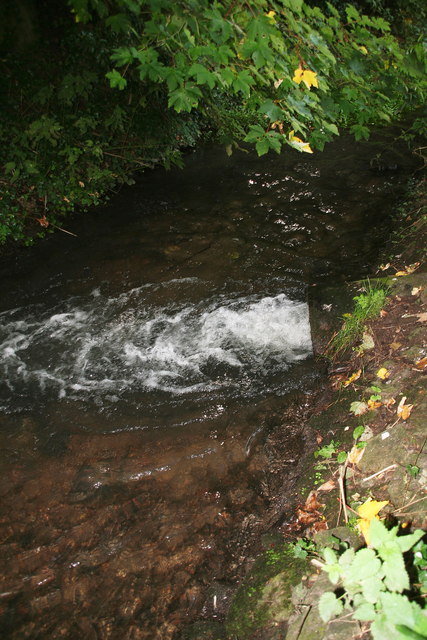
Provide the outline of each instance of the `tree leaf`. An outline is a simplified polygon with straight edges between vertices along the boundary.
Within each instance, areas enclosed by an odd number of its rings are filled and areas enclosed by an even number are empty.
[[[336,597],[334,593],[330,592],[326,592],[321,595],[319,602],[319,612],[321,617],[324,622],[327,622],[333,618],[341,614],[343,610],[343,604],[341,600]]]

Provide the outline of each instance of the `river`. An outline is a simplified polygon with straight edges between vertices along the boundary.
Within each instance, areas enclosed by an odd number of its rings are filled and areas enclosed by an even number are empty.
[[[185,170],[149,170],[133,187],[122,189],[107,205],[90,214],[65,220],[63,226],[76,236],[58,232],[31,249],[24,249],[1,262],[0,329],[0,430],[2,479],[0,517],[2,578],[0,626],[3,638],[169,639],[203,605],[207,585],[228,580],[235,557],[232,544],[249,518],[261,518],[269,501],[263,490],[263,440],[293,397],[318,385],[321,368],[312,355],[307,288],[365,275],[390,228],[389,217],[412,165],[410,158],[389,151],[383,167],[376,157],[382,145],[342,140],[311,156],[294,152],[260,158],[240,150],[228,158],[223,149],[203,149],[188,155]]]

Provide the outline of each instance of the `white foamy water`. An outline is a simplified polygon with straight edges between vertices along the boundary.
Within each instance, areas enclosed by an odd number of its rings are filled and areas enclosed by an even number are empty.
[[[52,398],[88,399],[113,401],[130,393],[159,390],[175,395],[201,391],[206,392],[229,388],[235,393],[250,394],[253,387],[286,370],[292,363],[311,355],[311,340],[307,304],[291,301],[284,293],[275,296],[228,298],[221,296],[198,303],[157,305],[147,301],[147,285],[115,297],[106,297],[96,291],[87,299],[71,299],[61,304],[61,308],[45,309],[40,307],[20,308],[0,314],[0,377],[1,404],[5,410],[20,409],[41,395]],[[180,286],[178,282],[168,286]]]

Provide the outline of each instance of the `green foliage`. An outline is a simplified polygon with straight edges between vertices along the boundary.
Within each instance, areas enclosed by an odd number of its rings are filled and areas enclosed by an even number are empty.
[[[9,239],[26,243],[58,226],[65,214],[100,203],[118,185],[132,181],[132,172],[161,163],[167,166],[180,162],[180,149],[192,146],[202,137],[221,141],[229,152],[242,141],[254,146],[259,155],[289,146],[306,153],[321,148],[345,127],[358,139],[365,139],[372,128],[388,123],[424,104],[426,85],[426,59],[421,34],[415,29],[406,30],[407,40],[395,37],[383,15],[368,16],[356,7],[327,4],[321,9],[301,0],[250,0],[244,3],[201,0],[67,0],[74,22],[61,4],[48,6],[54,30],[46,28],[45,5],[33,6],[44,34],[27,50],[13,49],[9,35],[1,57],[2,117],[0,127],[0,163],[2,167],[0,210],[0,244]],[[420,116],[414,125],[418,135],[426,125]]]
[[[382,286],[373,285],[369,280],[364,285],[364,292],[353,298],[355,304],[352,314],[346,314],[344,318],[344,323],[340,331],[336,334],[329,347],[327,355],[331,356],[335,356],[349,348],[352,345],[362,336],[367,321],[378,316],[385,303],[387,295],[387,289]]]
[[[338,126],[348,126],[357,140],[369,138],[370,127],[391,121],[406,108],[422,104],[426,85],[426,59],[420,42],[409,42],[403,45],[392,35],[390,24],[382,17],[365,15],[349,4],[341,14],[329,3],[324,10],[299,0],[254,0],[244,3],[228,3],[206,0],[182,0],[172,3],[167,0],[123,0],[108,3],[101,0],[69,0],[77,19],[85,23],[96,18],[117,35],[117,47],[111,52],[111,60],[116,68],[106,74],[112,87],[124,88],[127,78],[135,77],[151,91],[156,87],[166,87],[169,107],[181,114],[196,109],[205,114],[215,107],[219,95],[226,93],[258,117],[262,122],[251,124],[240,138],[254,144],[260,155],[292,143],[291,131],[299,132],[314,147],[321,149],[338,131]],[[311,79],[295,80],[296,70],[312,73]]]
[[[335,592],[324,592],[319,601],[319,611],[323,620],[327,622],[347,610],[353,619],[369,623],[372,636],[374,640],[421,638],[427,637],[427,617],[418,603],[410,599],[407,594],[410,587],[410,579],[406,568],[404,555],[413,547],[413,557],[425,566],[426,546],[421,540],[425,532],[418,530],[406,536],[399,535],[397,526],[388,530],[382,522],[373,517],[370,527],[370,546],[356,551],[350,547],[340,555],[328,547],[322,550],[325,562],[322,568],[328,575],[331,583],[339,589],[339,595]]]

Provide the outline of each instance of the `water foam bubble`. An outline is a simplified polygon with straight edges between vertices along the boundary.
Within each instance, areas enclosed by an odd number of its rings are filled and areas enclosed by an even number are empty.
[[[147,302],[145,286],[115,297],[91,296],[86,299],[69,300],[57,309],[23,309],[2,313],[0,331],[0,371],[3,381],[0,385],[0,396],[10,396],[11,390],[17,397],[30,399],[37,393],[48,394],[52,392],[54,397],[83,398],[90,397],[99,402],[110,397],[121,398],[127,393],[148,390],[159,390],[178,395],[227,387],[237,392],[250,391],[253,385],[286,370],[290,364],[311,355],[311,341],[307,304],[290,300],[286,295],[229,298],[218,296],[198,303],[157,305]],[[11,408],[17,400],[10,397]]]

